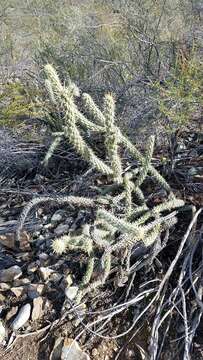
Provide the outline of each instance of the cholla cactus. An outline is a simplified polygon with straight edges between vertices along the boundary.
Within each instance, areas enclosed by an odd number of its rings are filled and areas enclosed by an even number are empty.
[[[104,99],[104,103],[105,123],[105,135],[106,139],[105,142],[109,159],[110,161],[113,174],[114,181],[120,183],[122,182],[122,168],[121,159],[119,155],[118,140],[118,135],[115,126],[114,122],[115,120],[115,102],[113,97],[111,94],[107,94]]]
[[[82,234],[78,236],[70,235],[65,235],[61,237],[54,240],[52,244],[52,248],[54,252],[60,255],[68,250],[80,250],[88,254],[89,256],[92,252],[92,240],[89,234],[87,232],[89,227],[86,223],[82,231]]]
[[[30,201],[21,214],[17,231],[17,239],[20,240],[20,234],[26,218],[33,207],[48,201],[53,201],[59,204],[70,204],[74,206],[93,209],[94,214],[91,225],[87,224],[81,230],[80,235],[71,232],[53,241],[52,248],[56,254],[61,255],[69,251],[80,251],[84,253],[87,260],[86,269],[80,284],[80,290],[77,298],[78,302],[89,292],[104,284],[110,273],[114,263],[115,257],[119,262],[119,253],[122,249],[127,255],[133,247],[141,243],[147,248],[151,247],[160,236],[162,232],[171,228],[177,221],[176,215],[178,211],[184,204],[183,200],[176,199],[167,182],[151,164],[154,145],[154,136],[150,136],[144,157],[138,150],[134,144],[121,132],[116,123],[115,114],[115,100],[111,94],[105,95],[103,112],[88,94],[82,94],[86,112],[90,114],[90,120],[80,111],[74,99],[80,95],[79,90],[76,85],[69,81],[67,86],[62,85],[56,72],[51,65],[46,65],[45,70],[47,76],[46,85],[52,105],[56,110],[60,109],[62,121],[54,125],[58,132],[53,134],[54,139],[44,159],[45,166],[62,140],[71,144],[79,155],[94,169],[105,177],[108,188],[107,192],[101,189],[99,196],[91,198],[73,196],[51,197],[40,197]],[[167,191],[168,197],[164,202],[150,209],[145,192],[144,182],[147,177],[152,177],[155,182]],[[102,158],[98,157],[92,146],[88,144],[81,134],[95,133],[102,134],[106,153]],[[125,161],[120,156],[122,146],[138,163],[137,169],[132,169],[131,165],[125,170]],[[95,262],[100,262],[101,274],[95,281],[91,282],[94,270]]]

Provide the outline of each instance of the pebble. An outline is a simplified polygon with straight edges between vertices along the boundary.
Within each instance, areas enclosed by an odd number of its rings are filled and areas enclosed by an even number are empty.
[[[78,287],[76,286],[71,286],[65,289],[65,294],[66,296],[69,300],[73,300],[76,296],[78,291]]]
[[[61,337],[60,337],[56,339],[55,342],[54,346],[50,355],[50,359],[48,360],[57,360],[61,359],[61,353],[63,345],[64,339]]]
[[[71,286],[73,284],[73,280],[71,275],[69,274],[68,274],[65,279],[68,286]]]
[[[14,249],[15,247],[15,238],[13,234],[7,234],[5,235],[0,235],[0,244],[7,247],[11,249]]]
[[[35,262],[33,262],[29,264],[27,268],[27,272],[29,273],[33,273],[37,271],[38,267],[38,264]]]
[[[6,336],[6,330],[1,320],[0,321],[0,344],[3,343],[4,340]]]
[[[49,280],[55,283],[55,284],[60,282],[63,276],[62,274],[54,272],[55,273],[51,274]]]
[[[92,351],[92,355],[95,356],[98,354],[98,351],[95,347]]]
[[[53,215],[51,218],[51,223],[57,223],[61,221],[62,221],[63,218],[65,214],[66,213],[62,210],[57,210]]]
[[[16,315],[16,314],[18,311],[18,306],[15,306],[13,307],[7,312],[6,317],[7,318],[5,318],[7,322],[15,315]]]
[[[51,269],[47,267],[40,267],[39,269],[39,273],[41,277],[44,281],[46,281],[54,271]]]
[[[7,283],[8,282],[12,282],[14,280],[19,278],[22,274],[21,268],[17,265],[15,265],[7,269],[2,270],[0,274],[0,281],[3,282]]]
[[[5,302],[6,298],[4,295],[0,293],[0,304],[3,304]]]
[[[31,283],[31,280],[27,278],[23,278],[21,279],[16,279],[13,283],[14,287],[22,286],[27,285]]]
[[[51,223],[46,224],[44,225],[44,229],[47,229],[48,230],[52,228],[53,226],[53,224]]]
[[[60,224],[54,229],[54,233],[59,236],[60,235],[62,235],[68,232],[70,227],[69,224]]]
[[[13,321],[11,325],[12,330],[15,331],[19,330],[20,328],[24,326],[24,325],[28,320],[30,317],[31,309],[31,305],[29,303],[23,306],[22,306],[19,312]]]
[[[75,341],[71,339],[65,339],[63,348],[62,349],[61,360],[90,360],[90,358],[86,353],[82,351],[78,343]]]
[[[46,253],[40,253],[39,255],[39,259],[42,261],[46,261],[49,257],[50,256]]]
[[[6,283],[0,283],[0,291],[4,292],[5,291],[9,290],[10,288],[10,286]]]
[[[22,286],[18,286],[20,287],[13,287],[10,289],[14,294],[17,298],[21,296],[24,290],[24,287]]]
[[[30,287],[29,285],[27,293],[29,298],[33,300],[34,299],[39,297],[43,293],[45,286],[44,284],[30,284]]]
[[[33,302],[32,318],[32,322],[33,321],[37,320],[42,317],[43,313],[43,303],[44,301],[42,297],[38,297],[34,299]]]

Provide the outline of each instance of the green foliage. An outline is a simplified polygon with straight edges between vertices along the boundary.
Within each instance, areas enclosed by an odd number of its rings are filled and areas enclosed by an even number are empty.
[[[19,125],[16,120],[21,119],[28,117],[37,116],[34,107],[32,98],[33,94],[30,91],[30,89],[19,82],[14,82],[12,83],[4,84],[1,89],[0,100],[0,126],[9,126],[14,127]]]
[[[203,65],[196,55],[188,60],[184,56],[178,57],[175,69],[166,80],[163,86],[156,83],[155,86],[158,90],[158,103],[159,109],[166,124],[166,130],[167,128],[171,133],[181,127],[187,126],[194,117],[196,113],[202,111],[203,105],[203,97],[202,93],[203,83]]]

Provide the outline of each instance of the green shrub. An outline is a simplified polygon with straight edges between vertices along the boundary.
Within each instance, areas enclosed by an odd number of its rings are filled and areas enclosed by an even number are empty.
[[[163,85],[156,83],[154,88],[158,89],[158,105],[161,116],[166,125],[166,128],[170,133],[182,127],[183,128],[190,124],[196,113],[198,113],[202,110],[203,104],[203,97],[202,93],[203,83],[203,64],[195,55],[189,60],[182,55],[177,58],[175,69],[170,73],[169,77],[165,80]]]
[[[28,87],[27,87],[20,82],[14,80],[14,82],[2,85],[0,97],[0,126],[5,126],[14,127],[20,124],[17,120],[23,119],[36,116],[36,114],[33,101],[34,95],[33,91]]]

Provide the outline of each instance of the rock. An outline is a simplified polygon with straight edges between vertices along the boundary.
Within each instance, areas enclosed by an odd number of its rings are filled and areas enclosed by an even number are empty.
[[[52,352],[51,352],[49,360],[57,360],[61,359],[61,355],[64,339],[61,337],[60,337],[56,339],[55,342]]]
[[[57,210],[53,215],[51,218],[51,223],[59,223],[64,218],[65,214],[66,213],[62,210]]]
[[[29,285],[31,283],[30,279],[26,278],[21,278],[23,279],[17,279],[13,282],[13,286],[16,287],[20,286]]]
[[[73,279],[71,274],[68,274],[65,279],[66,282],[69,288],[73,283]]]
[[[43,220],[43,224],[47,224],[46,223],[48,219],[48,216],[46,215],[44,215],[42,219]]]
[[[76,286],[71,286],[65,289],[65,293],[66,297],[70,300],[73,300],[76,296],[78,292],[78,287]]]
[[[62,274],[55,272],[54,273],[50,275],[50,281],[55,283],[55,284],[60,282],[63,276]]]
[[[27,262],[28,261],[29,263],[30,259],[30,252],[25,252],[25,250],[24,248],[24,252],[20,253],[16,256],[16,259],[19,259],[20,261]]]
[[[32,322],[33,321],[37,320],[41,318],[43,314],[43,303],[44,301],[42,297],[38,297],[34,299],[33,302],[32,318]]]
[[[92,355],[95,356],[98,354],[98,350],[95,348],[93,348],[92,351]]]
[[[40,253],[39,256],[40,261],[46,261],[49,257],[50,256],[46,253]]]
[[[78,343],[72,339],[68,339],[65,339],[63,348],[62,349],[61,360],[90,360],[90,358],[87,354],[82,351]]]
[[[14,257],[8,254],[8,252],[3,253],[5,252],[0,251],[0,272],[3,270],[4,270],[12,266],[17,265],[19,264],[17,262],[15,257],[15,260]],[[1,243],[0,245],[0,249],[1,251]]]
[[[41,295],[42,295],[43,292],[45,287],[44,284],[31,284],[28,288],[28,297],[33,300],[33,299],[37,298]]]
[[[7,247],[11,249],[15,249],[16,248],[16,244],[15,233],[11,232],[4,235],[0,235],[0,242],[2,245]],[[30,235],[25,231],[23,231],[20,236],[20,241],[19,245],[21,250],[29,251],[30,249]],[[5,223],[5,225],[9,226],[9,223],[14,221],[9,221]],[[15,222],[16,224],[16,221]]]
[[[2,294],[0,292],[0,304],[4,304],[4,303],[6,299],[6,297]],[[0,307],[1,309],[1,305]],[[0,312],[1,312],[1,311],[0,310]]]
[[[74,220],[72,217],[67,217],[65,221],[65,224],[68,224],[70,226],[73,224]]]
[[[6,247],[12,249],[16,248],[15,247],[15,238],[14,234],[8,234],[4,235],[0,235],[0,244],[1,244]]]
[[[20,287],[13,287],[10,289],[14,294],[17,298],[19,297],[23,294],[24,288],[23,286],[18,286]]]
[[[191,176],[197,175],[198,173],[198,171],[196,167],[191,167],[188,171],[188,175]]]
[[[43,227],[44,229],[48,230],[53,228],[53,224],[51,223],[47,223],[49,224],[45,224]]]
[[[54,271],[51,269],[47,267],[40,267],[39,269],[39,273],[41,277],[44,281],[46,281]]]
[[[13,321],[11,325],[12,330],[15,331],[19,330],[20,328],[24,326],[24,325],[28,320],[30,317],[31,309],[31,305],[29,303],[23,306],[22,306],[19,312]]]
[[[7,322],[14,316],[15,316],[18,310],[18,306],[14,306],[16,307],[13,307],[7,312],[6,317],[7,318],[5,318]]]
[[[27,268],[27,272],[29,273],[33,273],[37,271],[38,267],[38,264],[35,262],[33,262],[29,264]]]
[[[5,291],[9,290],[10,288],[10,286],[8,284],[4,283],[0,283],[0,291],[4,292]]]
[[[54,232],[57,236],[62,235],[68,232],[70,227],[69,224],[60,224],[55,228]]]
[[[41,234],[40,233],[38,240],[38,242],[43,242],[45,239],[43,235]]]
[[[7,283],[8,282],[12,282],[14,280],[19,278],[22,274],[21,268],[17,265],[15,265],[7,269],[1,271],[0,276],[0,281],[3,282]]]
[[[30,241],[30,235],[25,231],[23,231],[20,236],[20,249],[24,251],[29,251],[31,250]]]
[[[0,321],[0,344],[2,344],[6,336],[6,330],[1,320]]]

